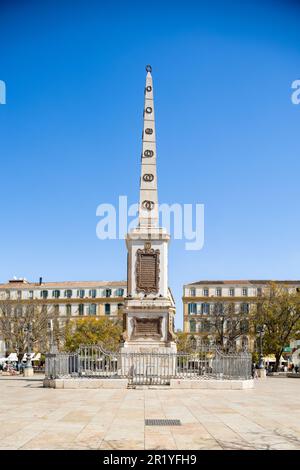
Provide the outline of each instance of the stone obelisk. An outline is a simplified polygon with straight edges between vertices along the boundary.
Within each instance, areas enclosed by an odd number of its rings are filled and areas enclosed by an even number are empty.
[[[159,221],[156,160],[157,162],[153,87],[153,83],[150,66],[147,66],[143,122],[143,134],[141,164],[140,193],[139,206],[139,219],[137,227],[127,234],[126,242],[128,253],[127,280],[128,286],[124,309],[124,340],[123,351],[130,352],[176,352],[174,328],[175,305],[168,284],[168,245],[170,237],[166,230],[159,226]]]

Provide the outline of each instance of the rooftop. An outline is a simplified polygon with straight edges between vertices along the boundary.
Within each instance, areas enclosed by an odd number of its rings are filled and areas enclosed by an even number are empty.
[[[0,289],[18,289],[43,288],[48,289],[59,288],[70,288],[72,287],[77,288],[108,287],[126,287],[127,283],[126,281],[66,281],[44,282],[41,283],[37,282],[31,282],[24,280],[17,280],[13,279],[13,280],[6,283],[0,283]]]
[[[185,284],[185,287],[191,286],[204,285],[249,285],[247,286],[256,285],[264,285],[273,282],[275,282],[279,284],[296,285],[300,285],[300,280],[201,280],[196,282]]]

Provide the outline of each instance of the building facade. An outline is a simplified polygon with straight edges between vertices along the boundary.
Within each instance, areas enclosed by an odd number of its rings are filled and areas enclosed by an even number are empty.
[[[122,318],[124,302],[127,292],[127,283],[124,281],[75,281],[53,282],[43,282],[42,278],[38,283],[30,282],[24,279],[14,279],[0,285],[0,302],[10,303],[17,312],[30,303],[34,303],[45,306],[50,310],[54,312],[59,324],[60,329],[64,327],[67,320],[86,317],[88,316],[97,317],[105,316],[115,320]],[[0,353],[4,356],[6,347],[3,341],[0,340]]]
[[[197,339],[209,338],[213,338],[215,333],[213,326],[217,309],[227,309],[231,308],[235,316],[240,319],[241,331],[236,340],[236,345],[252,347],[253,343],[249,334],[247,318],[252,311],[256,309],[258,298],[266,291],[271,281],[292,291],[300,292],[300,281],[281,281],[259,280],[225,280],[213,281],[205,280],[184,285],[183,290],[183,304],[184,326],[184,332],[191,334]]]

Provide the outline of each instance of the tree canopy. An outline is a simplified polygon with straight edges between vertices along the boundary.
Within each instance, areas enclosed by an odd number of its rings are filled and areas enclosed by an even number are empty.
[[[289,345],[290,341],[298,337],[300,330],[300,294],[296,291],[275,283],[271,283],[258,301],[257,310],[252,319],[253,327],[256,332],[259,327],[263,327],[263,350],[264,354],[274,354],[276,359],[275,370],[277,370],[280,362],[280,358],[283,352],[285,347]]]
[[[194,351],[195,349],[195,338],[188,333],[183,332],[181,331],[177,331],[176,333],[176,337],[177,351],[179,352],[190,353]]]
[[[106,317],[95,318],[87,317],[81,319],[71,320],[66,327],[66,331],[65,346],[68,351],[76,351],[80,345],[92,345],[101,344],[106,349],[110,351],[117,351],[120,346],[120,342],[122,331],[120,324]]]

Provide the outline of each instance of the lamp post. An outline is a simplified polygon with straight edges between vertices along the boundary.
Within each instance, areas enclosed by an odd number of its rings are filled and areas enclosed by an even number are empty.
[[[27,376],[31,376],[33,375],[33,371],[31,355],[32,353],[31,349],[32,331],[32,326],[30,322],[28,322],[24,329],[24,331],[26,334],[27,345],[26,364],[24,370],[24,375]]]
[[[48,323],[49,337],[50,353],[54,353],[54,354],[58,352],[57,350],[57,346],[55,345],[54,338],[54,332],[53,321],[51,318]]]
[[[262,325],[257,328],[257,333],[259,333],[259,358],[258,369],[264,369],[263,351],[263,342],[262,337],[263,339],[264,326]]]

